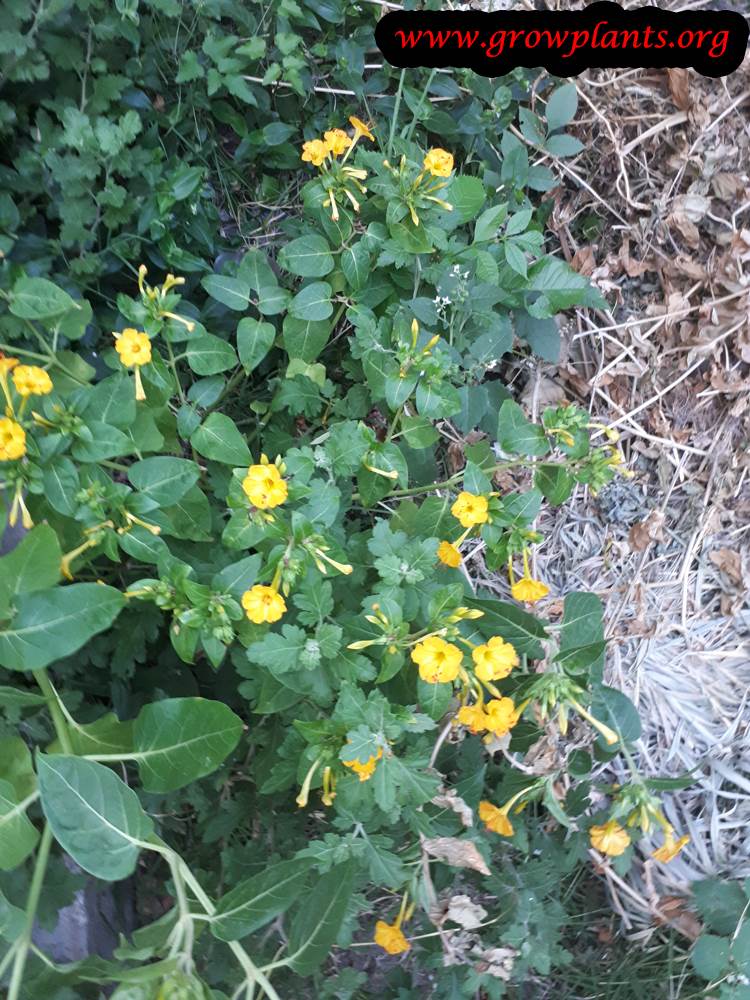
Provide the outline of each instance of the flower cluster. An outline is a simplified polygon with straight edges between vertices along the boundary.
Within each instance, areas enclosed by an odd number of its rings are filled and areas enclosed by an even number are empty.
[[[335,221],[339,218],[338,199],[347,198],[355,212],[360,212],[360,203],[352,188],[363,194],[367,194],[367,188],[361,183],[367,176],[366,171],[345,165],[361,137],[373,142],[375,138],[368,125],[355,116],[350,116],[349,122],[353,129],[353,135],[349,136],[343,129],[335,128],[324,132],[323,137],[307,141],[303,144],[301,158],[304,162],[308,162],[320,170],[323,183],[327,193],[323,207],[331,207],[331,217]]]

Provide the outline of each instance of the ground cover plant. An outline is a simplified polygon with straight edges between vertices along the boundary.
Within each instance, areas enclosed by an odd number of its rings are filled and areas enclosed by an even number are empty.
[[[546,243],[544,193],[555,180],[546,168],[529,167],[528,144],[564,157],[578,148],[564,129],[576,112],[575,88],[519,72],[502,81],[475,80],[470,74],[394,74],[382,65],[365,74],[377,8],[288,0],[269,9],[215,3],[190,11],[166,1],[150,4],[3,5],[12,26],[4,36],[0,114],[6,142],[0,276],[0,474],[7,521],[17,543],[0,560],[0,701],[5,719],[0,777],[0,970],[10,996],[97,997],[113,983],[117,999],[371,995],[358,948],[392,956],[373,988],[393,996],[500,996],[571,961],[560,885],[599,855],[625,874],[641,831],[664,831],[655,859],[667,864],[685,841],[664,817],[660,798],[685,782],[641,779],[630,753],[640,722],[626,695],[604,683],[605,646],[600,599],[581,591],[553,596],[532,570],[542,504],[560,505],[580,483],[595,493],[625,470],[615,434],[573,404],[548,407],[532,421],[503,382],[502,357],[512,351],[556,356],[558,312],[602,300]],[[57,963],[31,940],[83,883],[69,862],[102,883],[134,878],[161,907],[141,905],[137,928],[108,956]],[[475,587],[462,562],[467,546],[481,541],[486,568],[507,582],[507,600]],[[631,780],[614,787],[597,774],[615,753],[625,756]]]

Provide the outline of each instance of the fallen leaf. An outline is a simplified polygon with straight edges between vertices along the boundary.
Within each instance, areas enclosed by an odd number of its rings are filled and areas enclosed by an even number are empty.
[[[453,867],[474,869],[484,875],[490,876],[490,871],[477,848],[470,840],[448,837],[438,837],[436,838],[424,838],[421,843],[425,851],[436,859]]]
[[[455,895],[450,898],[445,918],[467,929],[472,929],[480,926],[489,913],[481,906],[473,902],[468,895]]]
[[[479,960],[476,967],[478,972],[485,973],[504,981],[509,981],[511,976],[517,951],[511,948],[498,947],[482,951],[479,956]]]
[[[634,524],[630,529],[628,537],[631,551],[645,551],[652,542],[660,542],[664,541],[663,529],[665,516],[660,510],[653,510],[644,521]]]
[[[449,809],[458,814],[464,827],[472,827],[474,820],[473,811],[469,805],[453,790],[448,790],[446,793],[435,796],[430,802],[437,806]]]
[[[738,551],[726,548],[720,548],[709,553],[709,558],[713,565],[717,567],[728,579],[732,584],[740,586],[743,584],[743,577],[740,553]]]
[[[654,915],[654,923],[659,924],[669,924],[692,941],[698,940],[703,931],[703,927],[693,912],[689,910],[687,900],[682,897],[670,895],[660,896],[657,902],[658,911]]]
[[[686,68],[667,68],[669,88],[672,98],[677,108],[682,111],[688,111],[690,107],[691,103],[689,91],[689,74]]]

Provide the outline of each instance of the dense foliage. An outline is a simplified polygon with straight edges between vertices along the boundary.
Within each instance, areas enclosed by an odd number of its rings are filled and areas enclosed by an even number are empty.
[[[664,827],[663,863],[680,849],[659,807],[659,783],[600,784],[590,774],[639,736],[638,717],[625,695],[603,684],[605,646],[600,599],[577,591],[557,602],[530,570],[540,508],[564,503],[578,483],[597,491],[622,469],[615,436],[572,405],[549,408],[532,422],[502,382],[503,355],[531,350],[555,358],[559,310],[600,303],[596,292],[545,246],[544,210],[533,196],[554,184],[548,168],[529,165],[529,146],[563,157],[578,147],[563,130],[576,111],[575,90],[569,84],[533,91],[524,71],[502,81],[366,67],[378,7],[325,0],[286,0],[265,8],[219,0],[188,9],[174,0],[24,4],[5,1],[0,114],[8,163],[2,168],[0,313],[0,473],[8,522],[26,534],[0,561],[0,705],[6,719],[0,765],[0,932],[8,946],[0,967],[11,997],[95,997],[114,981],[117,999],[370,995],[366,974],[339,949],[370,941],[403,960],[387,965],[379,994],[501,997],[515,983],[568,962],[559,883],[597,850],[625,872],[640,828]],[[169,904],[106,959],[56,966],[30,943],[33,923],[48,927],[82,881],[65,869],[62,852],[97,880],[119,881],[135,873]],[[469,548],[508,589],[508,601],[474,589],[462,562]]]

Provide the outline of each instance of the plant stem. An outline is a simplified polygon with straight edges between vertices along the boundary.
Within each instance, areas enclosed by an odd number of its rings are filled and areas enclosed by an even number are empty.
[[[73,749],[70,739],[67,724],[60,707],[57,694],[49,679],[46,669],[42,668],[33,672],[34,677],[46,701],[54,726],[56,734],[64,753],[73,754]]]
[[[387,150],[387,158],[390,158],[392,154],[393,144],[402,95],[403,87],[405,76],[405,69],[402,68],[400,75],[399,82],[392,115],[390,131]]]
[[[6,1000],[18,1000],[20,993],[27,956],[31,941],[31,937],[36,911],[41,893],[52,841],[52,831],[49,824],[45,823],[38,850],[26,907],[24,928],[16,945],[16,952],[13,969]]]
[[[436,74],[436,70],[434,67],[430,73],[424,87],[416,108],[413,113],[412,121],[407,132],[405,137],[406,141],[410,141],[417,123],[417,117],[420,112],[430,86]]]

